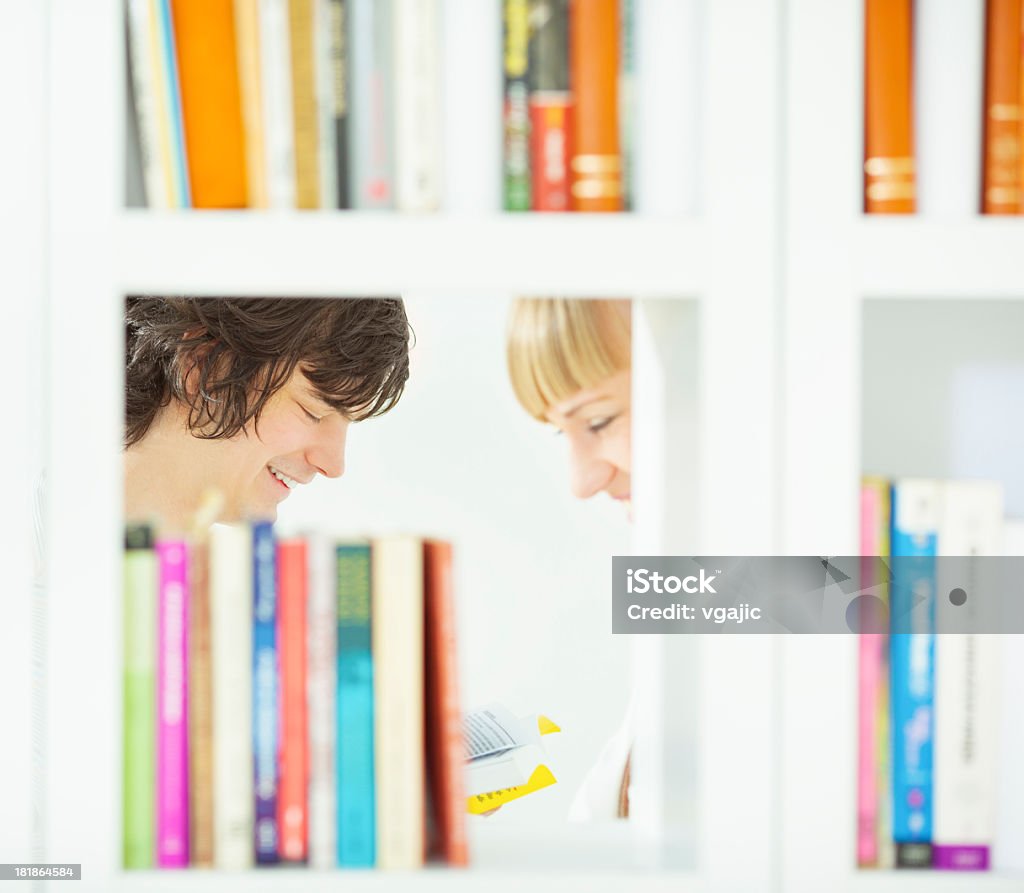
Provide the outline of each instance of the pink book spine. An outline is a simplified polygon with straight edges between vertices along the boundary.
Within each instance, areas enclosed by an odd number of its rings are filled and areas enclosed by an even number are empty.
[[[188,805],[187,688],[186,665],[188,617],[187,547],[182,540],[158,541],[156,548],[160,570],[159,591],[157,718],[157,865],[164,868],[184,867],[188,865]]]
[[[878,847],[878,828],[879,802],[877,754],[877,723],[883,655],[882,650],[884,638],[881,634],[863,633],[859,635],[858,720],[857,847],[857,865],[864,867],[877,865],[879,856]],[[861,489],[860,522],[860,552],[865,558],[880,555],[879,533],[882,507],[877,488],[865,483]],[[862,569],[870,575],[874,562],[862,562]],[[870,580],[865,581],[862,574],[862,585],[870,584]]]

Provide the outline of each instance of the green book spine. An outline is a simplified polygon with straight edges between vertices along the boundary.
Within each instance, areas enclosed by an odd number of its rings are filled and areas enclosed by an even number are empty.
[[[529,138],[530,134],[528,76],[529,0],[503,0],[503,65],[504,87],[503,125],[504,133],[503,170],[503,200],[505,211],[527,211],[531,209],[531,187],[529,157]]]
[[[123,771],[123,860],[125,868],[151,869],[154,865],[155,841],[155,778],[156,680],[155,675],[156,641],[157,563],[151,529],[145,526],[130,526],[126,532],[124,563],[123,620],[124,651],[123,680]]]

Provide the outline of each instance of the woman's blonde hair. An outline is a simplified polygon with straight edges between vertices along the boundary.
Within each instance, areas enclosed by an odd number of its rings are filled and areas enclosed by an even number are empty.
[[[631,359],[630,301],[625,300],[536,298],[521,298],[513,302],[507,332],[507,363],[513,389],[521,405],[535,418],[545,421],[547,409],[583,389],[592,387],[612,374],[629,368]]]

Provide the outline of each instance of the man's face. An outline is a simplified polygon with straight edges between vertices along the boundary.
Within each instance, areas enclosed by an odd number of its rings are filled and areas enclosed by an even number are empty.
[[[333,478],[343,475],[346,438],[350,420],[321,400],[302,372],[297,369],[286,384],[267,403],[260,417],[257,434],[251,422],[245,432],[230,438],[200,442],[208,447],[208,460],[200,470],[207,489],[219,489],[224,499],[224,519],[258,518],[276,520],[278,506],[296,486],[308,483],[318,474]]]

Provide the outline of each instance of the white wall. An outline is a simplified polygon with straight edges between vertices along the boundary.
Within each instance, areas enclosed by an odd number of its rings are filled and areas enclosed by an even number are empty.
[[[508,302],[498,296],[449,296],[418,294],[406,297],[409,316],[417,336],[408,388],[397,408],[387,416],[351,428],[344,478],[320,481],[291,495],[280,511],[284,529],[311,526],[353,536],[399,530],[445,537],[455,544],[463,703],[472,707],[496,699],[522,715],[544,711],[564,727],[560,740],[549,739],[559,784],[471,825],[477,832],[508,837],[526,833],[542,841],[547,829],[563,825],[571,797],[592,761],[621,718],[628,695],[628,641],[611,635],[610,587],[611,555],[629,552],[629,528],[621,508],[602,495],[583,504],[569,493],[565,443],[518,407],[506,377],[503,339]]]

